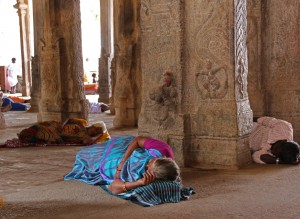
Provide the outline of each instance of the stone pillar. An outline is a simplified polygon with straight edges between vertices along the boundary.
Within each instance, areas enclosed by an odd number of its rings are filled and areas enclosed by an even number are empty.
[[[43,33],[39,33],[40,38],[38,43],[39,46],[37,55],[40,55],[39,70],[41,83],[40,84],[40,95],[39,106],[38,121],[40,122],[50,120],[54,120],[61,121],[62,119],[61,110],[62,112],[61,88],[60,69],[59,42],[59,37],[55,34],[59,31],[55,30],[59,27],[54,27],[53,21],[55,20],[55,14],[59,11],[54,10],[54,6],[52,0],[45,0],[42,6],[44,13],[42,25],[39,30]]]
[[[88,101],[85,96],[83,78],[84,78],[83,71],[82,49],[81,28],[80,1],[57,0],[57,5],[59,6],[60,14],[59,20],[60,53],[60,77],[62,81],[62,109],[63,119],[70,118],[81,118],[88,119]]]
[[[32,2],[33,18],[34,30],[33,28],[34,42],[34,55],[31,60],[31,64],[32,68],[31,67],[32,82],[31,91],[30,112],[38,112],[39,110],[39,103],[41,96],[41,80],[40,75],[41,77],[40,70],[40,56],[39,51],[41,51],[42,50],[41,45],[42,45],[40,39],[43,39],[45,15],[50,12],[45,11],[45,5],[44,1],[37,0],[33,0]]]
[[[114,68],[112,74],[113,100],[113,105],[115,113],[115,118],[113,122],[114,127],[131,126],[136,126],[141,106],[141,80],[140,57],[140,41],[139,18],[139,1],[129,0],[124,1],[122,0],[114,0],[114,17],[116,18],[114,21],[114,29],[115,53],[113,62]]]
[[[184,45],[184,9],[186,2],[179,0],[157,1],[142,0],[140,9],[141,23],[141,32],[142,52],[141,50],[142,66],[143,102],[138,124],[139,134],[159,139],[169,143],[173,148],[177,162],[180,166],[184,165],[184,150],[185,129],[184,124],[186,119],[182,112],[183,79],[182,77],[185,71],[183,50],[186,45]]]
[[[28,59],[27,57],[28,63],[28,83],[30,95],[31,95],[32,79],[32,72],[31,74],[32,66],[31,59],[33,54],[32,53],[32,45],[31,40],[32,32],[30,22],[32,13],[34,13],[31,11],[32,7],[32,1],[28,0],[24,0],[25,4],[27,4],[27,11],[25,19],[26,23],[26,29],[27,51]]]
[[[2,102],[2,98],[1,96],[0,103],[0,129],[5,129],[6,127],[5,117],[1,110],[2,105],[3,101]]]
[[[141,115],[139,121],[139,133],[145,135],[159,138],[168,142],[174,149],[177,162],[182,166],[190,166],[204,168],[235,168],[251,163],[251,158],[248,143],[248,135],[252,126],[252,111],[250,107],[247,90],[247,84],[248,64],[246,42],[246,0],[217,1],[205,0],[183,1],[179,0],[159,1],[143,0],[141,4],[142,54],[143,90],[143,102]],[[168,89],[164,88],[167,75],[171,76],[173,83]],[[163,74],[164,70],[170,70]]]
[[[63,120],[74,117],[87,119],[88,115],[88,101],[85,99],[83,83],[83,66],[82,61],[80,11],[79,1],[57,0],[46,0],[43,6],[45,12],[42,38],[40,40],[41,47],[39,52],[40,56],[41,92],[41,99],[39,103],[38,121],[53,120]]]
[[[100,0],[100,8],[101,14],[100,12],[101,20],[101,56],[99,60],[99,102],[109,103],[109,97],[110,93],[109,88],[109,77],[110,73],[109,68],[109,63],[111,52],[111,42],[112,30],[111,23],[112,16],[111,14],[112,0]]]
[[[294,129],[294,137],[296,141],[300,142],[300,75],[300,61],[299,63],[300,51],[299,47],[300,43],[299,31],[300,33],[300,21],[299,19],[300,13],[299,9],[300,5],[300,0],[291,0],[287,2],[278,0],[267,1],[263,1],[263,13],[265,16],[263,34],[263,48],[264,54],[263,58],[264,85],[266,96],[266,114],[278,118],[291,122]]]
[[[30,50],[30,46],[28,43],[28,35],[27,37],[29,27],[27,21],[28,23],[28,19],[26,19],[26,15],[28,8],[27,4],[24,3],[24,0],[17,0],[17,4],[14,5],[15,8],[18,9],[19,20],[20,30],[20,39],[21,47],[22,67],[22,95],[25,96],[30,96]]]

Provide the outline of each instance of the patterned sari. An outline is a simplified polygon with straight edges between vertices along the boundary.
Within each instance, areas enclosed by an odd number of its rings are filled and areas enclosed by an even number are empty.
[[[180,182],[168,181],[161,181],[157,180],[145,186],[138,187],[127,192],[116,194],[111,193],[108,187],[114,179],[113,178],[117,167],[122,159],[124,154],[130,143],[135,138],[132,136],[114,138],[104,143],[95,144],[91,146],[85,147],[78,152],[76,156],[76,160],[72,171],[63,178],[66,180],[78,180],[91,185],[100,185],[101,188],[109,194],[132,202],[145,207],[152,206],[163,203],[176,203],[184,200],[188,200],[194,192],[193,188],[185,187]],[[151,158],[158,157],[162,157],[162,154],[158,151],[154,149],[149,149],[137,148],[125,162],[120,175],[122,181],[135,181],[142,177],[145,170],[145,166]]]
[[[74,165],[73,170],[64,177],[65,180],[79,180],[92,185],[98,184],[99,185],[108,185],[114,180],[114,176],[117,168],[123,157],[126,150],[130,143],[134,138],[133,136],[127,136],[114,138],[106,142],[86,147],[82,149],[78,152],[76,156],[76,160]],[[162,154],[158,151],[154,149],[146,150],[148,149],[138,148],[132,154],[126,161],[123,166],[120,176],[121,180],[130,182],[140,179],[145,171],[145,167],[149,160],[155,157],[162,157]]]
[[[91,138],[88,134],[86,128],[90,124],[86,120],[77,118],[72,118],[74,119],[69,119],[67,123],[62,127],[63,124],[61,122],[53,121],[47,121],[40,123],[34,125],[28,128],[22,130],[18,135],[19,139],[21,143],[30,144],[58,144],[62,145],[66,144],[73,145],[71,144],[77,145],[81,145],[87,140]],[[109,140],[110,136],[107,130],[95,141],[98,142],[103,142]]]

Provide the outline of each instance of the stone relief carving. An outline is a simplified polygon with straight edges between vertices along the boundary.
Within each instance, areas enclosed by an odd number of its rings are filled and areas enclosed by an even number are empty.
[[[228,87],[228,81],[225,69],[224,67],[217,67],[213,68],[213,65],[210,59],[206,59],[205,61],[204,68],[198,72],[196,74],[196,78],[195,82],[196,84],[196,88],[203,99],[218,99],[222,98],[226,95]]]
[[[247,90],[247,81],[248,69],[247,50],[246,43],[247,31],[246,33],[247,27],[247,19],[246,2],[245,0],[241,0],[239,1],[235,0],[235,30],[234,28],[235,34],[235,61],[236,86],[236,91],[240,94],[236,96],[237,100],[240,100],[248,97]]]
[[[249,72],[245,69],[246,67],[246,66],[243,59],[240,59],[238,65],[237,83],[239,84],[238,88],[240,99],[243,99],[248,97],[247,88],[247,72]]]
[[[247,51],[246,41],[247,37],[247,19],[246,0],[234,0],[235,12],[235,24],[234,31],[235,39],[234,37],[235,61],[235,81],[236,95],[238,118],[238,131],[240,136],[250,133],[252,125],[252,119],[253,115],[248,98],[247,85],[248,66]]]
[[[183,15],[184,1],[180,0],[167,0],[163,1],[155,0],[141,0],[141,23],[140,23],[142,35],[142,60],[143,84],[148,83],[147,86],[143,86],[143,102],[141,114],[139,121],[139,129],[155,127],[160,130],[163,136],[174,127],[179,120],[177,110],[181,100],[178,92],[182,83],[175,85],[175,79],[181,80],[181,75],[184,63],[183,56],[183,44],[184,22]],[[166,66],[173,71],[162,75],[160,72],[165,72]],[[175,78],[174,72],[178,73]],[[161,84],[157,82],[162,80]]]
[[[150,99],[154,102],[152,106],[154,119],[156,121],[159,123],[159,126],[168,127],[174,124],[174,120],[171,115],[170,112],[174,112],[176,110],[177,102],[177,97],[178,95],[176,87],[173,73],[168,70],[163,73],[163,81],[161,86],[157,87],[152,91],[151,91],[149,95]]]
[[[214,56],[220,60],[226,60],[225,64],[229,58],[230,51],[229,40],[231,38],[229,29],[228,28],[228,23],[230,22],[230,18],[228,17],[228,13],[226,9],[226,3],[224,2],[217,4],[208,2],[204,4],[200,4],[202,8],[202,6],[206,9],[200,10],[196,9],[199,7],[199,2],[195,1],[193,9],[195,18],[192,22],[196,22],[190,28],[195,29],[195,46],[193,47],[194,51],[197,56],[201,56],[203,50],[206,50]]]
[[[242,136],[246,134],[250,133],[253,125],[253,119],[252,121],[253,116],[252,111],[250,107],[250,104],[248,100],[244,101],[241,101],[237,103],[237,107],[238,117],[239,118],[238,123],[239,131],[239,135]]]

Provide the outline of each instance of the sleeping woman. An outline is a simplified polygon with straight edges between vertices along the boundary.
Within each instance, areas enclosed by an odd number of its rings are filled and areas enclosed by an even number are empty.
[[[102,142],[107,141],[110,137],[106,128],[106,125],[102,122],[91,125],[84,119],[76,118],[71,118],[73,119],[68,119],[63,123],[55,121],[47,121],[35,124],[29,127],[22,130],[18,134],[18,139],[7,140],[1,147],[21,147],[28,146],[51,145],[90,145],[98,142]]]
[[[137,200],[137,195],[139,200],[137,204],[148,205],[146,206],[157,204],[164,202],[179,202],[182,198],[182,189],[180,177],[180,170],[174,159],[174,155],[171,147],[164,142],[152,138],[148,138],[140,136],[135,137],[130,136],[113,138],[107,142],[86,147],[77,153],[75,163],[72,171],[65,176],[64,180],[79,180],[91,185],[101,185],[102,188],[111,194],[116,195],[121,194],[121,198],[133,200]],[[147,193],[159,188],[160,192],[156,191],[154,196],[152,193],[146,199]],[[157,194],[162,194],[159,198]],[[149,202],[150,198],[153,201]]]

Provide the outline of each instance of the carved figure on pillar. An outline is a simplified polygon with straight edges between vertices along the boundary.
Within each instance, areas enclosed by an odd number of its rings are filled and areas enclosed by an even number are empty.
[[[174,77],[172,72],[168,70],[166,70],[163,74],[163,81],[162,79],[163,84],[160,86],[154,89],[149,95],[150,99],[154,101],[153,109],[154,113],[154,119],[158,122],[161,127],[162,124],[165,128],[170,126],[175,123],[169,112],[171,112],[175,111],[177,104],[177,97],[178,95],[177,90],[175,84]]]
[[[203,99],[217,99],[222,98],[226,95],[228,86],[227,77],[225,69],[222,67],[217,67],[213,68],[213,65],[210,59],[205,59],[204,69],[197,73],[196,74],[196,87],[197,89],[200,93]]]
[[[242,99],[246,98],[248,96],[247,93],[247,89],[246,91],[247,85],[247,71],[245,71],[245,67],[244,60],[242,59],[240,59],[238,63],[238,72],[237,81],[239,85],[239,91],[241,100]]]
[[[173,107],[176,106],[176,102],[177,92],[175,86],[173,75],[173,73],[172,72],[167,70],[163,74],[163,84],[164,85],[160,86],[152,92],[150,94],[150,99],[154,100],[157,103],[155,104],[159,104],[163,106]]]

